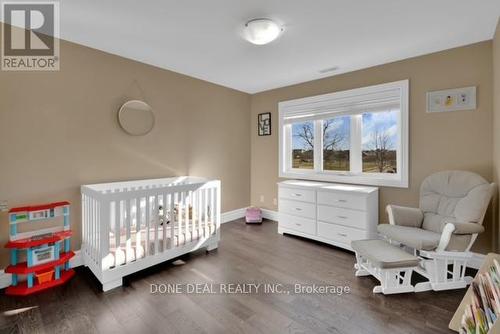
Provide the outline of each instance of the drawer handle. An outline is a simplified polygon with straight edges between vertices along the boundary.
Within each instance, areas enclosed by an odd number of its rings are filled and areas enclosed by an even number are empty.
[[[296,211],[302,211],[302,209],[300,208],[295,208]]]
[[[338,199],[337,202],[339,202],[344,203],[348,201],[344,199],[343,199]]]
[[[347,237],[347,234],[343,233],[338,233],[338,235],[343,237]]]
[[[346,216],[339,216],[341,215],[337,216],[338,218],[343,219],[348,219],[348,217]]]
[[[297,223],[294,225],[298,226],[302,226],[302,224]]]
[[[299,193],[293,193],[292,195],[297,197],[301,197],[303,195]]]

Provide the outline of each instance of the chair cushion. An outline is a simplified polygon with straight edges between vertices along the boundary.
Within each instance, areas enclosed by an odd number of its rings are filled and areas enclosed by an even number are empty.
[[[378,268],[401,268],[414,267],[419,264],[419,259],[403,250],[388,243],[382,240],[357,240],[351,242],[351,246],[357,253],[370,261],[372,265]]]
[[[424,213],[424,220],[421,228],[435,232],[440,233],[443,227],[448,221],[469,222],[479,222],[491,197],[491,188],[487,181],[477,174],[465,171],[443,171],[428,176],[422,183],[420,191],[420,208]]]
[[[438,245],[440,240],[441,234],[426,230],[418,228],[401,226],[386,224],[378,225],[378,231],[385,236],[390,239],[401,243],[412,248],[420,250],[434,250]]]

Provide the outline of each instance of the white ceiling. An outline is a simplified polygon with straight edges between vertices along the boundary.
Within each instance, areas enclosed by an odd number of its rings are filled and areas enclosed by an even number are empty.
[[[253,93],[363,68],[485,40],[492,38],[500,12],[500,0],[280,0],[107,0],[61,0],[61,37],[67,40],[246,92]],[[241,38],[241,29],[247,20],[260,17],[271,18],[283,24],[285,32],[279,39],[265,46],[252,45]],[[338,71],[321,74],[318,70],[339,66]]]

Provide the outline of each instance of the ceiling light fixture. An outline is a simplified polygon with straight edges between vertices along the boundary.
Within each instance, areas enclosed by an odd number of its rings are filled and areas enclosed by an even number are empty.
[[[283,30],[283,28],[273,21],[269,19],[263,18],[249,20],[245,25],[244,34],[245,39],[251,43],[258,45],[264,45],[269,43],[276,39],[280,34]]]

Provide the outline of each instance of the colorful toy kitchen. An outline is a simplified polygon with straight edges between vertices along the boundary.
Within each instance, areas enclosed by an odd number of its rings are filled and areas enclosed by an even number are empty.
[[[6,294],[23,296],[42,291],[65,283],[75,274],[68,261],[75,255],[70,249],[70,240],[72,233],[70,226],[70,202],[59,202],[48,204],[14,208],[8,212],[10,228],[9,242],[4,246],[10,250],[10,265],[5,269],[5,273],[11,273],[12,283],[6,290]]]

